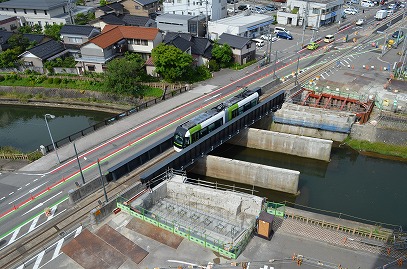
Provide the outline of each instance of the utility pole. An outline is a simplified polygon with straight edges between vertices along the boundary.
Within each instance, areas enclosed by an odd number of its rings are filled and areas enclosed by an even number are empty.
[[[304,39],[305,31],[307,23],[308,15],[309,4],[308,0],[306,0],[306,4],[304,12],[303,27],[303,32],[301,42],[301,48],[299,49],[302,49],[304,45]]]
[[[206,16],[206,38],[209,38],[209,34],[208,29],[209,28],[208,25],[208,0],[205,0]]]
[[[269,24],[268,31],[268,36],[270,45],[268,49],[269,49],[268,52],[268,63],[271,63],[271,52],[272,44],[271,29],[271,24]]]

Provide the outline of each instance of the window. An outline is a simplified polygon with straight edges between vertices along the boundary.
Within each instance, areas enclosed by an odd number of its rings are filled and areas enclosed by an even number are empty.
[[[30,62],[24,61],[24,65],[27,66],[33,66],[33,62]]]
[[[44,14],[47,15],[47,10],[44,10]]]
[[[68,41],[71,43],[82,43],[82,38],[70,37],[69,36]]]
[[[319,9],[318,8],[314,8],[313,7],[312,14],[319,14]]]
[[[88,71],[94,72],[95,70],[95,65],[88,65],[87,68],[88,66]]]
[[[15,8],[13,9],[15,14],[16,13],[17,13]]]
[[[25,8],[24,10],[24,14],[27,14],[27,12]]]
[[[140,10],[140,6],[135,6],[136,11],[137,10]]]
[[[34,8],[34,14],[37,14],[37,12]]]
[[[249,49],[251,48],[251,43],[250,43],[246,45],[246,48]]]

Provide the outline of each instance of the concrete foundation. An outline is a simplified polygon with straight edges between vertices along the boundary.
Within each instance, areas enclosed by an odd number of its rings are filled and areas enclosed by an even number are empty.
[[[259,187],[294,194],[298,194],[298,185],[300,172],[286,169],[279,168],[247,162],[212,156],[207,156],[207,157],[199,159],[194,166],[192,172],[198,174],[204,175],[212,177]]]
[[[332,140],[336,142],[341,142],[347,138],[348,134],[328,131],[323,130],[319,129],[310,128],[285,124],[276,123],[272,123],[270,129],[272,131],[290,134],[304,136],[317,138],[322,139]]]
[[[333,141],[329,140],[326,140],[309,137],[295,135],[249,128],[243,132],[237,137],[230,140],[229,143],[236,145],[252,148],[277,152],[325,161],[330,161],[330,155]]]
[[[275,112],[273,120],[278,123],[311,128],[319,129],[333,132],[350,133],[352,125],[356,119],[356,115],[352,113],[348,112],[330,110],[305,106],[298,105],[289,103],[284,103],[282,109]]]

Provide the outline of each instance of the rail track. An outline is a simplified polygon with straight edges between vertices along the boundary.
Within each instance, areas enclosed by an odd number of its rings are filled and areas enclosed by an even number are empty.
[[[89,196],[68,209],[64,214],[59,215],[21,239],[9,245],[1,251],[0,258],[0,268],[13,268],[22,263],[28,258],[36,254],[37,251],[47,245],[53,243],[62,231],[68,231],[73,228],[88,217],[90,211],[98,206],[98,201],[103,199],[103,194],[101,190]],[[366,43],[375,38],[377,29],[373,29],[375,34],[364,37],[359,41],[359,45],[350,47],[339,51],[335,58],[325,62],[317,67],[311,68],[297,75],[297,85],[294,77],[276,86],[262,95],[261,101],[276,92],[280,91],[284,91],[288,93],[288,98],[299,89],[299,85],[305,83],[331,68],[340,58],[351,54],[359,48],[360,44]],[[137,169],[131,174],[111,183],[107,187],[107,192],[109,197],[116,197],[122,193],[129,187],[135,184],[140,183],[138,175],[155,164],[157,162],[167,157],[174,152],[172,149],[166,152],[155,159]]]

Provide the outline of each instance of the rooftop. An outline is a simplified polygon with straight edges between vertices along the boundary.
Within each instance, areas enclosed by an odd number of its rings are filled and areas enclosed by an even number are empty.
[[[0,3],[0,7],[9,8],[20,8],[33,9],[48,10],[56,8],[61,6],[65,6],[67,2],[66,0],[34,0],[36,1],[30,0],[11,0],[4,2]]]
[[[245,15],[242,13],[237,15],[229,17],[215,21],[210,21],[209,24],[214,24],[212,25],[220,24],[224,24],[237,27],[244,26],[248,24],[252,24],[257,23],[260,21],[265,21],[274,20],[273,17],[266,15],[253,13],[249,15]]]

